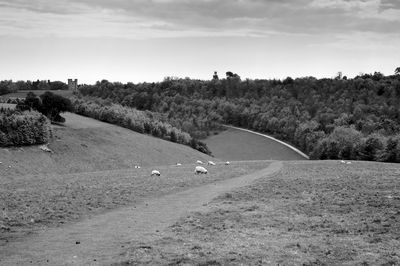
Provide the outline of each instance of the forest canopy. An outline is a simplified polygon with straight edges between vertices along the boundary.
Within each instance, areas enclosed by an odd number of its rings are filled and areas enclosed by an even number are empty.
[[[204,138],[216,130],[220,130],[222,124],[230,124],[269,134],[295,145],[313,158],[326,159],[355,159],[400,162],[400,138],[398,134],[400,127],[400,75],[385,76],[378,72],[360,75],[351,79],[341,75],[330,79],[317,79],[313,77],[306,77],[293,79],[289,77],[283,80],[241,80],[239,75],[228,72],[225,79],[219,79],[215,74],[213,79],[209,81],[188,79],[166,78],[163,82],[138,84],[113,82],[102,80],[93,85],[81,85],[79,90],[84,95],[102,98],[121,105],[162,114],[165,121],[197,138]]]

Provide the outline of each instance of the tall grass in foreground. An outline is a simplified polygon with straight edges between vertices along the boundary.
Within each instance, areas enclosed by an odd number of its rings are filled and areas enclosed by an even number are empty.
[[[0,108],[0,147],[15,146],[38,144],[42,144],[47,142],[51,136],[51,132],[50,121],[43,115],[35,111],[26,111],[22,112],[20,111]]]
[[[136,109],[127,107],[117,104],[108,104],[103,100],[98,99],[94,100],[73,97],[71,99],[74,110],[75,113],[109,123],[124,127],[139,133],[145,134],[149,134],[155,137],[185,145],[191,146],[193,148],[207,154],[211,154],[205,143],[199,141],[192,137],[187,133],[169,124],[158,119],[158,115],[149,111],[140,111]]]

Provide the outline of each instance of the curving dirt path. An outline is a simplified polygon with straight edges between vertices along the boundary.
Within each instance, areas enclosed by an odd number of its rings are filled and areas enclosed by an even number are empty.
[[[125,259],[120,255],[128,246],[130,241],[147,241],[162,236],[163,229],[172,224],[179,218],[190,212],[204,208],[209,201],[221,194],[250,184],[256,179],[269,177],[279,172],[282,167],[282,162],[271,162],[267,168],[251,174],[214,183],[158,198],[150,199],[136,206],[126,207],[108,212],[77,223],[58,228],[51,229],[28,239],[10,243],[0,251],[0,265],[91,265],[108,264]]]

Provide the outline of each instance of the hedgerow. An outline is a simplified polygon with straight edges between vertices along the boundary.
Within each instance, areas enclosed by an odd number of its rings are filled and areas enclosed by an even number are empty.
[[[153,113],[149,111],[140,111],[136,109],[127,107],[117,104],[108,104],[104,101],[99,99],[93,100],[74,97],[72,101],[73,108],[75,113],[109,123],[124,127],[139,133],[149,134],[155,137],[170,141],[189,146],[206,154],[212,154],[204,143],[193,138],[188,133],[184,132],[161,119],[159,114]]]

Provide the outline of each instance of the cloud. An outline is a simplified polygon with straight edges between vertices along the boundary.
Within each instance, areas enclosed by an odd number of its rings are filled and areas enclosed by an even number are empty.
[[[103,36],[129,38],[166,37],[183,36],[224,36],[228,35],[239,36],[269,36],[274,34],[313,35],[322,35],[351,33],[358,32],[373,32],[377,34],[394,33],[398,31],[400,20],[400,6],[397,0],[239,0],[89,0],[60,0],[56,1],[44,0],[0,0],[0,15],[3,19],[0,23],[0,27],[9,29],[9,34],[18,34],[23,31],[23,25],[26,25],[26,34],[31,34],[33,25],[42,34],[88,36],[98,35]],[[12,23],[19,29],[15,32],[12,31]]]

